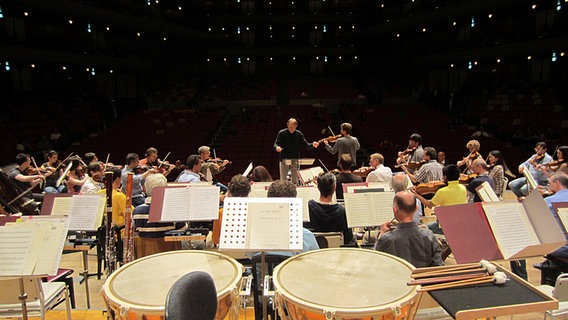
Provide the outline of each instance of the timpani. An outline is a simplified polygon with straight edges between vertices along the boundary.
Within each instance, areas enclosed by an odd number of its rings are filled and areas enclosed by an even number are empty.
[[[215,320],[224,319],[231,310],[231,317],[238,317],[238,295],[244,267],[234,259],[219,253],[207,251],[193,250],[180,250],[151,255],[134,261],[123,266],[108,277],[101,290],[111,319],[165,319],[165,300],[170,289],[177,280],[187,273],[195,271],[204,271],[210,274],[214,280],[217,291],[218,306]]]
[[[417,305],[417,286],[406,286],[411,279],[412,265],[404,260],[388,254],[372,250],[349,248],[334,248],[307,252],[288,259],[275,268],[273,275],[275,298],[281,317],[287,319],[407,319],[413,315]]]

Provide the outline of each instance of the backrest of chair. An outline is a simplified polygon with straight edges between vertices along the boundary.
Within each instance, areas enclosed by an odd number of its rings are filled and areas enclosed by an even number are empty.
[[[320,249],[329,248],[339,248],[342,244],[343,246],[343,234],[340,232],[313,232],[313,233],[320,248]]]
[[[16,304],[20,303],[19,296],[21,292],[20,285],[20,277],[0,277],[0,304]],[[27,295],[27,303],[39,300],[42,298],[42,295],[40,279],[39,277],[23,276],[24,287],[24,291]]]
[[[508,181],[509,181],[507,177],[504,177],[503,180],[503,186],[502,191],[501,198],[503,197],[508,185]]]
[[[213,278],[207,272],[199,271],[196,271],[186,274],[176,281],[170,289],[166,298],[165,310],[166,312],[165,316],[166,320],[214,320],[217,309],[217,292]]]
[[[557,277],[555,287],[553,291],[553,297],[560,301],[568,301],[568,273],[564,273],[562,274],[561,274]]]

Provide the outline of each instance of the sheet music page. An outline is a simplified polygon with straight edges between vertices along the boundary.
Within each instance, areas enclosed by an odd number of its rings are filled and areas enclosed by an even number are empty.
[[[344,197],[347,222],[349,228],[355,227],[376,226],[381,224],[375,212],[375,202],[373,198],[373,193],[345,193]]]
[[[69,230],[96,230],[100,225],[102,221],[102,217],[105,207],[105,196],[97,194],[98,195],[76,195],[72,197],[72,203],[69,226]]]
[[[483,202],[496,202],[500,201],[500,200],[495,193],[493,189],[487,181],[486,181],[476,188],[476,191]]]
[[[502,252],[505,259],[507,259],[527,246],[536,245],[540,243],[536,234],[530,223],[522,204],[518,203],[503,203],[493,202],[483,204],[483,208],[494,234],[496,240]]]
[[[367,188],[367,186],[365,182],[364,184],[349,186],[347,186],[347,193],[354,193],[354,190],[359,189]]]
[[[246,232],[247,238],[247,249],[256,250],[284,250],[289,249],[290,226],[290,204],[286,203],[248,203],[248,211]]]
[[[538,185],[536,182],[536,181],[528,169],[529,168],[525,168],[525,170],[523,170],[523,175],[525,176],[527,184],[529,185],[531,189],[536,189]]]
[[[40,253],[39,241],[44,238],[45,229],[40,228],[37,224],[17,223],[12,223],[0,228],[0,275],[29,275],[33,274],[35,265]]]
[[[568,208],[558,208],[557,214],[563,226],[564,230],[568,230]]]
[[[313,183],[314,177],[310,169],[309,168],[307,169],[303,169],[298,171],[298,175],[299,175],[302,182],[302,184],[306,185],[311,183],[312,181]]]
[[[163,205],[162,210],[161,221],[189,221],[190,193],[192,189],[188,188],[165,188],[164,191]]]
[[[40,216],[23,220],[24,223],[33,223],[43,225],[39,227],[45,228],[44,238],[40,241],[40,254],[36,266],[34,270],[34,274],[42,274],[53,275],[57,274],[59,264],[67,236],[69,221],[68,217],[58,216]]]
[[[379,225],[385,222],[392,220],[394,216],[393,211],[393,204],[394,192],[378,192],[374,193],[369,193],[372,195],[374,212],[379,222]]]
[[[244,177],[248,177],[248,176],[252,170],[253,168],[253,164],[252,162],[250,163],[249,164],[245,170],[243,174]]]
[[[254,198],[267,198],[267,190],[265,189],[251,189],[251,192],[249,193],[249,197]]]
[[[298,187],[296,188],[297,192],[297,198],[301,198],[302,200],[302,207],[303,209],[302,214],[302,218],[304,222],[309,222],[309,212],[308,201],[312,199],[316,199],[316,195],[317,193],[319,196],[319,191],[316,187],[312,186],[308,186],[306,187]]]
[[[53,206],[51,211],[51,215],[59,215],[70,216],[71,214],[73,199],[73,197],[55,197],[53,201]]]
[[[211,186],[207,187],[190,188],[189,206],[189,221],[214,220],[218,219],[219,213],[219,198],[220,188],[216,186]]]
[[[320,173],[324,173],[324,170],[319,166],[315,166],[317,167],[313,167],[309,168],[310,171],[312,176],[314,177],[318,177]]]

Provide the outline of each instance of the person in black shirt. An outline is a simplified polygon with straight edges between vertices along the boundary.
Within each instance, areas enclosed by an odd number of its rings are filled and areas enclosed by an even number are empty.
[[[303,147],[307,149],[316,148],[320,145],[316,142],[308,143],[301,131],[297,130],[298,122],[295,118],[290,118],[287,122],[287,128],[279,131],[274,144],[274,150],[280,154],[279,161],[280,159],[280,179],[285,181],[289,170],[291,170],[291,178],[294,185],[298,185],[298,173],[300,153],[300,148]]]

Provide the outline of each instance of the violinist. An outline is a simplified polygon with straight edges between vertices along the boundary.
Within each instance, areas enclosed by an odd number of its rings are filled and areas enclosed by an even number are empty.
[[[97,162],[99,161],[97,156],[96,154],[92,152],[89,152],[84,155],[84,159],[86,163],[86,165],[88,165],[93,162]]]
[[[409,138],[408,142],[408,146],[406,150],[398,152],[397,164],[401,165],[400,164],[413,162],[417,163],[423,160],[424,151],[422,145],[421,146],[422,140],[421,134],[413,133]],[[415,171],[415,169],[408,169],[411,173]]]
[[[547,152],[547,146],[545,142],[538,142],[535,147],[535,154],[524,162],[520,164],[518,170],[521,175],[525,169],[531,174],[538,185],[545,186],[548,184],[547,176],[541,171],[537,169],[538,165],[544,165],[552,161],[552,157]],[[509,187],[517,197],[519,199],[529,194],[526,179],[524,176],[509,182]]]
[[[8,175],[11,180],[22,192],[28,190],[26,197],[32,199],[32,197],[35,201],[42,202],[43,200],[43,194],[39,193],[32,193],[32,191],[28,189],[46,179],[44,178],[52,173],[49,172],[43,175],[38,172],[36,174],[28,175],[24,174],[31,166],[31,158],[26,154],[21,153],[16,156],[16,162],[17,166],[10,171]]]
[[[469,170],[469,166],[471,165],[473,161],[479,158],[481,158],[481,154],[479,152],[480,148],[480,144],[479,141],[475,140],[471,140],[466,144],[466,148],[469,150],[469,155],[465,157],[461,160],[457,162],[457,167],[461,167],[465,165],[468,169],[467,168],[467,173],[471,173]]]
[[[45,171],[50,171],[53,173],[45,179],[44,193],[66,193],[67,191],[66,184],[62,183],[57,187],[57,183],[63,172],[63,169],[60,168],[60,161],[58,158],[58,152],[52,150],[47,153],[47,163],[42,164],[41,168]]]
[[[375,169],[369,173],[366,178],[366,182],[391,182],[392,178],[392,170],[388,167],[384,166],[384,157],[378,153],[373,153],[370,157],[369,163],[371,168]]]
[[[343,190],[343,183],[363,182],[361,177],[352,173],[350,168],[353,166],[353,160],[349,154],[342,154],[340,158],[339,166],[340,172],[336,177],[336,199],[344,199]]]
[[[488,182],[492,189],[495,190],[495,183],[493,179],[489,175],[488,167],[484,159],[476,159],[470,166],[471,171],[478,176],[468,184],[466,188],[468,192],[468,197],[473,200],[469,202],[480,202],[482,201],[477,192],[476,189],[479,186],[484,182]]]
[[[221,183],[216,179],[215,175],[223,171],[230,162],[229,160],[213,159],[210,158],[211,154],[210,147],[206,146],[202,146],[198,148],[198,154],[202,161],[202,166],[200,172],[206,177],[210,176],[215,185],[220,187],[221,192],[227,192],[227,187]]]
[[[401,166],[413,183],[427,183],[435,181],[442,181],[443,178],[442,167],[436,160],[436,150],[432,147],[426,147],[423,151],[423,159],[427,162],[419,168],[415,173],[411,173],[407,167],[402,163]]]
[[[340,159],[342,154],[348,154],[352,157],[353,165],[357,165],[356,158],[356,154],[360,147],[360,145],[357,138],[351,135],[352,131],[352,125],[349,123],[342,123],[340,127],[340,132],[342,136],[338,138],[333,147],[329,145],[329,140],[325,139],[323,141],[325,145],[326,150],[332,154],[338,154],[338,161],[337,165],[339,166]]]
[[[83,194],[93,194],[104,188],[104,184],[102,182],[104,175],[103,164],[100,162],[91,162],[87,167],[88,178],[82,185],[80,193]]]
[[[132,190],[132,204],[136,207],[143,204],[146,198],[146,196],[143,190],[143,185],[147,176],[150,174],[158,172],[158,171],[150,166],[145,172],[139,173],[134,173],[133,177]],[[126,157],[126,164],[121,174],[123,193],[125,193],[127,178],[129,172],[134,172],[137,167],[139,167],[139,163],[140,163],[138,154],[134,153],[129,153]],[[157,150],[156,152],[156,160],[157,158]]]
[[[251,179],[251,182],[272,182],[273,180],[270,174],[266,168],[267,167],[261,166],[263,165],[259,165],[255,167],[254,167],[250,175]]]
[[[556,172],[563,172],[568,174],[568,167],[566,163],[565,159],[568,155],[568,146],[562,146],[557,148],[556,154],[557,160],[553,160],[546,164],[538,164],[537,169],[541,171],[549,178]]]
[[[438,163],[439,163],[444,166],[446,165],[446,156],[444,151],[439,151],[437,155],[437,159]]]
[[[73,159],[69,164],[71,167],[68,174],[67,188],[69,193],[75,194],[79,194],[83,185],[90,178],[86,173],[87,168],[83,165],[79,159]]]
[[[291,180],[294,185],[298,185],[298,174],[300,153],[300,149],[303,147],[307,149],[316,148],[319,146],[319,142],[315,141],[311,143],[307,142],[302,132],[296,130],[299,122],[294,118],[290,118],[287,122],[287,128],[279,131],[273,146],[275,151],[279,153],[280,167],[280,180],[287,180],[288,171],[291,171]]]
[[[202,161],[200,156],[196,154],[193,154],[187,157],[186,168],[180,176],[178,177],[177,182],[189,183],[200,182],[204,178],[201,172],[202,165],[203,161]]]
[[[163,162],[159,159],[158,154],[158,149],[151,147],[146,150],[145,154],[146,158],[139,160],[138,166],[145,169],[152,167],[156,168],[158,173],[162,173],[162,174],[166,175],[170,168],[170,164],[165,161]]]
[[[488,158],[489,164],[489,176],[494,179],[495,187],[494,189],[497,196],[500,197],[503,195],[504,189],[504,184],[503,186],[505,172],[510,172],[506,164],[500,151],[498,150],[492,150],[489,154]]]
[[[443,171],[443,181],[448,185],[437,190],[434,196],[431,200],[426,199],[416,191],[416,187],[411,187],[410,191],[415,194],[418,199],[428,208],[433,208],[437,206],[442,206],[462,204],[467,203],[467,191],[464,185],[459,183],[460,169],[454,164],[444,166]],[[429,228],[435,233],[439,233],[432,228]]]

